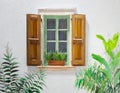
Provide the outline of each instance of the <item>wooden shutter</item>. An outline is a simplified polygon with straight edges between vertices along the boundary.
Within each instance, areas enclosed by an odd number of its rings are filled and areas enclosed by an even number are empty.
[[[85,15],[77,14],[73,15],[72,16],[72,65],[75,66],[81,66],[85,65]]]
[[[27,14],[27,65],[32,66],[40,65],[41,63],[41,51],[40,48],[41,50],[40,43],[40,28],[41,16],[40,15],[32,14]]]

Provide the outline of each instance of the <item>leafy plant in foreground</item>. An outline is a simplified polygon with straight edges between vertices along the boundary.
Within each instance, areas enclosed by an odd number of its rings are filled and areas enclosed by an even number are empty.
[[[21,92],[22,93],[41,93],[41,90],[43,90],[43,86],[45,86],[44,75],[45,77],[44,71],[40,71],[36,73],[32,72],[30,72],[30,73],[25,75],[25,77],[19,79],[18,83],[18,87]]]
[[[14,61],[16,59],[12,57],[12,53],[10,53],[8,48],[7,47],[6,52],[4,55],[4,59],[3,57],[4,61],[4,62],[1,63],[0,70],[0,91],[3,93],[14,93],[15,92],[16,93],[16,88],[17,90],[16,83],[17,79],[18,81],[18,73],[17,75],[18,71],[18,62]]]
[[[82,70],[82,74],[78,73],[76,76],[76,87],[78,88],[82,88],[86,89],[91,92],[98,93],[120,93],[120,50],[117,49],[120,47],[117,47],[119,38],[119,33],[115,33],[113,37],[113,38],[106,40],[105,39],[102,35],[97,35],[97,38],[101,40],[102,40],[103,44],[105,48],[106,53],[108,56],[108,58],[104,58],[100,55],[96,54],[92,54],[92,58],[98,62],[98,65],[93,65],[89,67],[83,71]]]
[[[6,53],[4,55],[3,62],[1,62],[0,67],[0,93],[41,93],[41,90],[43,90],[43,88],[45,85],[44,77],[45,75],[44,71],[40,70],[39,72],[31,72],[28,74],[27,74],[23,77],[19,78],[18,75],[19,75],[18,72],[19,70],[18,69],[19,65],[18,67],[18,62],[15,61],[15,58],[12,57],[12,54],[8,47],[7,46]]]

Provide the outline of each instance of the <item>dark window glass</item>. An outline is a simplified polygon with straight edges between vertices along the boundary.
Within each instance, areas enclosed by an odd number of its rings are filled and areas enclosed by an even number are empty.
[[[59,31],[59,40],[67,40],[67,31]]]
[[[55,31],[47,31],[47,40],[55,40]]]
[[[59,29],[67,29],[67,19],[59,19]]]
[[[56,27],[56,20],[54,19],[47,19],[47,29],[55,29]]]
[[[67,52],[67,43],[65,42],[59,42],[59,52]]]
[[[47,42],[47,52],[51,52],[49,51],[54,52],[55,52],[55,42]]]

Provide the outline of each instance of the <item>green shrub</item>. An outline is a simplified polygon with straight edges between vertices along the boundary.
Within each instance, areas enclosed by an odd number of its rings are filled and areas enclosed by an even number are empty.
[[[109,57],[105,58],[100,55],[96,54],[92,54],[92,58],[96,61],[94,62],[98,62],[97,66],[96,64],[95,64],[89,67],[83,71],[80,71],[82,72],[76,74],[76,79],[75,83],[77,88],[83,88],[88,90],[89,92],[94,93],[120,93],[120,47],[118,45],[119,37],[119,33],[115,33],[113,37],[113,38],[106,40],[105,39],[102,35],[97,35],[97,38],[101,40],[102,40],[106,53],[108,56]]]
[[[18,62],[16,62],[14,57],[12,57],[12,54],[8,47],[7,46],[6,53],[4,55],[4,59],[3,57],[4,61],[2,63],[1,61],[0,68],[0,93],[41,93],[41,89],[42,91],[44,86],[45,86],[44,77],[45,76],[44,71],[41,71],[41,70],[38,72],[32,72],[28,74],[27,74],[23,77],[19,78],[18,75],[19,75],[18,72],[19,70],[18,69],[19,65],[18,67]]]

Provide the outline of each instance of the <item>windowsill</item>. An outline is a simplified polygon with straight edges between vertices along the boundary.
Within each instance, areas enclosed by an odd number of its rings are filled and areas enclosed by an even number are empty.
[[[37,66],[39,69],[51,70],[55,71],[53,70],[68,70],[75,69],[75,66]]]

